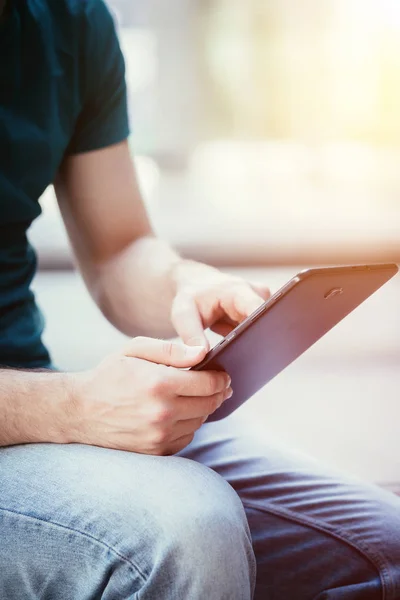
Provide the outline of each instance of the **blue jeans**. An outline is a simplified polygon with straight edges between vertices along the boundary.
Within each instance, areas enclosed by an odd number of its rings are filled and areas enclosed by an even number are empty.
[[[203,426],[190,446],[177,457],[155,457],[80,445],[66,446],[43,444],[10,447],[0,449],[0,600],[9,600],[248,600],[253,597],[259,600],[400,600],[400,499],[375,487],[356,482],[326,470],[313,460],[272,446],[252,432],[242,435],[240,420],[235,415],[225,420]]]

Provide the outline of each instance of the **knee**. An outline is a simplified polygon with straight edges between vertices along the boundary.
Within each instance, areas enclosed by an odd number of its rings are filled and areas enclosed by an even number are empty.
[[[218,475],[206,467],[183,458],[175,458],[177,469],[174,476],[174,480],[167,493],[161,500],[158,518],[163,530],[174,543],[181,544],[189,544],[205,550],[209,553],[219,546],[224,547],[229,554],[229,540],[234,538],[244,546],[251,541],[250,531],[243,506],[239,498],[230,485]],[[212,547],[208,544],[212,541]]]
[[[222,600],[251,600],[255,584],[255,560],[248,523],[241,501],[234,491],[222,478],[206,467],[184,458],[135,456],[97,452],[95,457],[101,462],[103,455],[116,460],[106,488],[100,484],[87,484],[84,506],[80,506],[81,517],[91,507],[91,528],[97,539],[107,544],[108,571],[113,574],[107,585],[111,590],[118,580],[120,597],[131,597],[132,591],[138,591],[143,600],[162,597],[169,598],[188,598],[195,600],[206,598]],[[132,462],[136,468],[130,471]],[[121,595],[122,584],[125,595]]]
[[[162,489],[147,524],[157,533],[152,551],[153,558],[148,567],[146,587],[153,590],[158,588],[168,576],[171,597],[210,598],[243,599],[252,598],[255,580],[255,560],[249,528],[244,510],[240,499],[230,486],[219,476],[209,469],[190,460],[174,457],[170,462],[165,476],[168,480],[168,485]]]
[[[101,477],[93,479],[91,484],[86,483],[86,498],[83,508],[88,509],[88,500],[93,511],[91,526],[97,538],[104,541],[114,552],[109,555],[113,565],[127,573],[126,583],[135,587],[140,579],[140,594],[143,599],[161,597],[159,590],[167,590],[166,598],[190,598],[196,600],[205,597],[232,600],[246,600],[252,598],[255,582],[255,562],[250,531],[242,503],[230,485],[210,469],[196,462],[181,457],[155,457],[84,449],[79,452],[95,456],[100,468],[103,460],[112,461],[113,466],[105,485]],[[120,557],[124,560],[124,566],[120,564]]]
[[[18,512],[33,517],[32,526],[20,540],[26,540],[26,566],[32,565],[32,574],[36,569],[36,554],[28,551],[32,544],[45,547],[61,548],[63,556],[70,554],[80,567],[72,567],[72,558],[61,565],[54,559],[54,572],[62,568],[65,577],[70,577],[76,586],[89,585],[85,572],[108,580],[107,589],[118,586],[118,597],[131,597],[134,591],[139,590],[143,599],[161,597],[160,590],[166,590],[165,598],[226,598],[230,600],[251,598],[254,581],[255,562],[247,520],[240,500],[231,487],[210,469],[187,459],[176,457],[153,457],[76,445],[67,448],[39,445],[3,453],[2,465],[10,477],[18,469],[19,477],[31,491],[30,495],[18,497]],[[20,526],[24,526],[26,519],[20,519]],[[48,559],[58,556],[55,550]],[[81,592],[73,597],[85,597]],[[75,577],[78,570],[83,577]],[[10,503],[16,504],[12,496]]]

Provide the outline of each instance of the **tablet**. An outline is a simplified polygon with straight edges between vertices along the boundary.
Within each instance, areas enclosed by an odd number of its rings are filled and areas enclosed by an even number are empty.
[[[321,268],[304,270],[297,275],[214,347],[193,370],[224,370],[232,377],[233,396],[224,402],[222,406],[209,417],[208,421],[221,420],[229,415],[277,375],[397,273],[398,267],[394,264],[374,264],[366,265]]]

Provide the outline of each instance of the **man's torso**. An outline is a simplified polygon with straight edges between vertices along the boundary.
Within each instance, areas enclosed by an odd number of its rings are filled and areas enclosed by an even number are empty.
[[[49,363],[49,355],[41,340],[43,321],[30,290],[30,285],[36,269],[35,253],[27,241],[26,233],[31,223],[41,212],[38,200],[48,185],[52,183],[58,168],[74,139],[83,108],[83,91],[87,86],[88,72],[81,67],[87,58],[85,51],[88,23],[95,15],[97,28],[110,29],[107,13],[102,0],[9,0],[0,23],[0,365],[38,367]],[[94,67],[98,58],[90,57]]]

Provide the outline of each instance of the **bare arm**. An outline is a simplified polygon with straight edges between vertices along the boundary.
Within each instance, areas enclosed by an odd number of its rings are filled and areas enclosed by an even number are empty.
[[[34,442],[82,443],[152,454],[173,454],[186,446],[206,418],[231,394],[229,378],[220,373],[199,373],[179,370],[195,365],[205,356],[205,346],[195,348],[144,338],[135,338],[122,353],[107,357],[97,368],[78,374],[61,374],[0,370],[0,446]],[[170,316],[175,290],[174,266],[180,266],[184,263],[165,243],[154,238],[137,187],[134,170],[126,143],[105,149],[71,157],[64,164],[56,183],[56,189],[62,211],[84,277],[91,292],[109,319],[129,334],[144,330],[167,336],[173,332]]]
[[[67,158],[56,181],[56,193],[63,216],[83,277],[93,297],[107,318],[124,333],[131,336],[139,334],[166,337],[174,334],[170,319],[171,304],[175,293],[171,269],[181,258],[164,242],[154,237],[142,200],[127,141],[108,148]]]
[[[2,369],[0,373],[0,446],[5,446],[28,443],[43,442],[63,443],[67,438],[67,432],[69,428],[68,417],[70,404],[69,376],[60,373],[42,372],[30,372]]]
[[[124,142],[107,148],[67,158],[57,178],[56,191],[63,216],[85,281],[95,300],[107,318],[127,335],[147,335],[167,338],[177,333],[187,344],[208,346],[203,330],[209,326],[216,332],[224,335],[259,306],[270,293],[266,287],[252,286],[243,280],[222,273],[208,266],[181,259],[168,244],[154,237],[137,184],[135,171],[127,143]]]
[[[210,415],[232,394],[229,378],[222,373],[198,373],[180,370],[194,365],[204,357],[204,348],[197,348],[146,338],[137,338],[129,343],[123,352],[106,357],[96,368],[82,373],[68,374],[0,369],[0,446],[34,443],[80,443],[127,450],[149,454],[174,454],[186,446],[193,438],[194,433]]]

